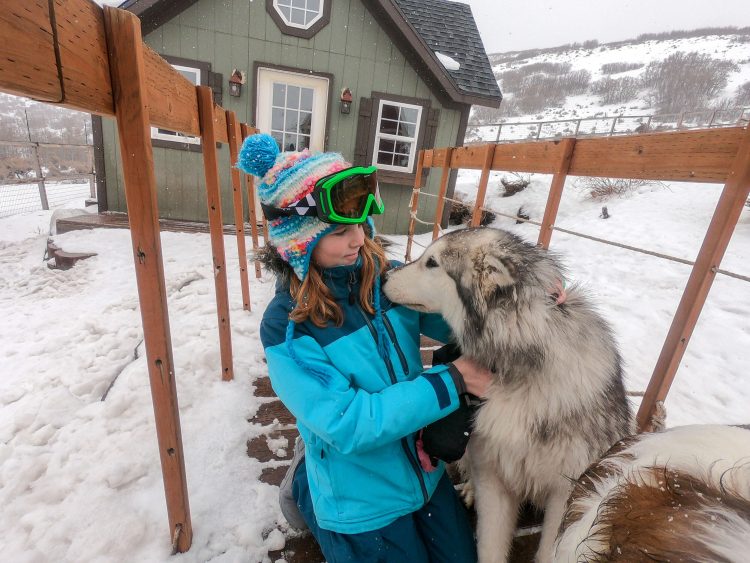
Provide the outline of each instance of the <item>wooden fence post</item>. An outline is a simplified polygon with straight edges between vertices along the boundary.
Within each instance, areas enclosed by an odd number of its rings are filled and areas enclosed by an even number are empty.
[[[571,162],[576,140],[575,138],[566,138],[561,141],[562,147],[562,153],[560,162],[557,169],[554,173],[547,201],[537,244],[543,248],[548,249],[562,194],[563,189]]]
[[[447,186],[451,169],[451,164],[452,148],[447,148],[446,151],[444,164],[442,168],[442,174],[436,208],[435,221],[433,229],[433,241],[437,238],[439,233],[445,201],[445,197],[447,192]]]
[[[113,94],[120,144],[129,220],[150,382],[172,544],[181,552],[188,551],[192,542],[192,529],[187,490],[175,378],[160,239],[154,167],[148,111],[140,22],[136,16],[123,10],[104,8],[104,14]]]
[[[424,150],[419,150],[414,187],[412,193],[410,209],[411,213],[408,228],[408,234],[406,251],[405,256],[405,262],[411,262],[411,251],[414,235],[419,194],[421,187],[423,174],[424,156]]]
[[[259,246],[259,237],[257,216],[255,190],[255,180],[254,176],[247,174],[246,180],[248,200],[249,218],[251,233],[252,246],[254,253],[257,253]],[[240,125],[241,131],[241,135],[243,140],[258,131],[253,128],[249,128],[247,124],[243,123]],[[254,261],[256,279],[261,279],[261,263],[256,257]]]
[[[214,124],[214,108],[212,90],[207,86],[196,86],[199,116],[206,185],[209,225],[211,237],[212,254],[219,334],[222,379],[228,381],[233,379],[232,349],[224,243],[223,238],[223,225],[220,195],[220,183],[216,144],[216,136]]]
[[[491,171],[495,147],[497,145],[491,144],[487,144],[485,150],[485,157],[478,187],[477,195],[470,224],[470,226],[475,227],[480,225],[482,213],[482,208],[484,204],[490,171]]]
[[[651,419],[655,411],[656,403],[665,399],[691,336],[737,222],[750,192],[750,126],[747,126],[710,224],[688,281],[637,415],[638,428],[641,432],[651,430]]]
[[[251,311],[251,305],[247,266],[248,261],[245,242],[243,202],[240,171],[236,166],[239,150],[241,135],[236,114],[232,111],[226,111],[228,141],[230,153],[230,165],[233,194],[234,212],[235,223],[240,271],[241,290],[243,298],[243,309]]]

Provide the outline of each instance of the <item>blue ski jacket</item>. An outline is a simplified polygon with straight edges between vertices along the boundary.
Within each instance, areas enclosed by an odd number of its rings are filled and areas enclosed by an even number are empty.
[[[387,340],[387,354],[384,359],[378,352],[373,316],[366,313],[359,304],[360,265],[330,268],[323,272],[325,282],[343,311],[344,321],[340,328],[332,324],[320,329],[309,321],[294,325],[291,339],[287,337],[288,318],[294,304],[287,288],[280,284],[263,317],[260,334],[274,391],[296,418],[299,431],[306,445],[306,467],[315,513],[321,528],[341,533],[354,534],[382,528],[398,518],[421,508],[431,496],[444,471],[442,461],[436,470],[428,473],[421,468],[415,449],[415,432],[452,412],[459,407],[459,395],[465,391],[462,375],[450,364],[423,369],[420,353],[420,333],[445,343],[451,339],[449,327],[439,315],[420,313],[390,302],[381,290],[381,307]],[[316,376],[302,366],[308,366],[325,377]]]

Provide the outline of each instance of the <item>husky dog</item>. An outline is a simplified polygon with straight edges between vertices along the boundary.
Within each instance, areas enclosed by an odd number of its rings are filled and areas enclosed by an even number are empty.
[[[628,437],[617,443],[606,456],[591,466],[578,481],[570,498],[556,546],[556,561],[567,563],[586,561],[628,562],[637,561],[722,561],[730,563],[747,562],[750,551],[750,430],[720,425],[695,425],[674,428],[664,432]]]
[[[491,228],[455,230],[432,243],[418,260],[389,272],[384,290],[390,300],[418,310],[441,313],[452,328],[457,342],[466,356],[494,372],[495,379],[478,414],[464,461],[468,463],[476,498],[479,559],[483,563],[506,561],[521,502],[528,499],[546,511],[536,560],[542,562],[552,561],[554,543],[573,481],[618,439],[632,432],[632,415],[624,390],[621,360],[610,328],[577,287],[564,288],[564,269],[554,256],[508,232]]]

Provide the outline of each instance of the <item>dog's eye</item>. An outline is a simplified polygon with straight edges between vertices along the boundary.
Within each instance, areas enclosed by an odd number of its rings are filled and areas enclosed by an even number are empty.
[[[429,257],[426,263],[426,267],[429,268],[434,268],[438,267],[438,264],[434,257]]]

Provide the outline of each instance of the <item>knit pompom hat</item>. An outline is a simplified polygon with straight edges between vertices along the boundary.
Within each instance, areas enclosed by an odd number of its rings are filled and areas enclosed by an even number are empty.
[[[257,134],[246,138],[241,148],[237,165],[240,169],[263,179],[256,187],[259,198],[263,204],[279,208],[284,208],[312,193],[317,180],[351,166],[339,153],[312,153],[306,149],[300,152],[280,152],[276,140],[268,134]],[[338,226],[326,223],[313,216],[282,216],[269,222],[269,241],[275,246],[283,260],[290,264],[301,281],[305,279],[313,249],[319,240]]]

